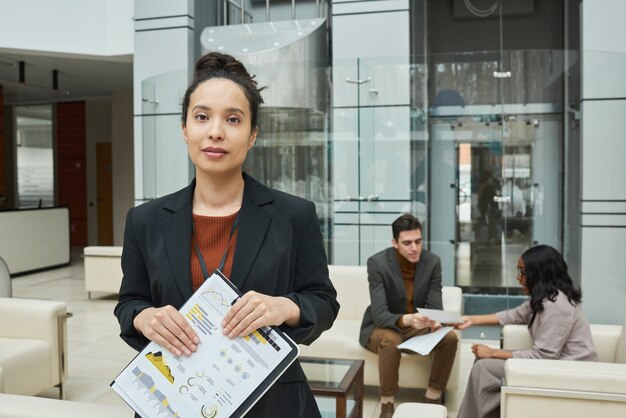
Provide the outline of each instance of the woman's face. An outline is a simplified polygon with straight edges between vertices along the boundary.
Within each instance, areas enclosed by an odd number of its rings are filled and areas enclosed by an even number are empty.
[[[251,112],[249,103],[242,89],[234,82],[228,79],[214,78],[200,84],[190,97],[187,119],[183,127],[183,133],[190,157],[196,167],[196,172],[200,171],[209,174],[236,174],[240,173],[248,151],[253,145],[256,139],[257,129],[251,130]]]
[[[517,262],[517,278],[518,282],[522,287],[522,291],[524,294],[528,294],[528,289],[526,283],[525,269],[525,265],[523,259],[520,257]]]

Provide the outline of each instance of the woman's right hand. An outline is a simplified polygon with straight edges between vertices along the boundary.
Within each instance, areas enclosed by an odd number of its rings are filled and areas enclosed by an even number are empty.
[[[455,324],[454,327],[459,330],[463,330],[470,327],[470,326],[474,325],[473,321],[472,321],[470,316],[469,316],[466,315],[461,317],[463,321],[463,322],[459,324]]]
[[[159,344],[172,353],[178,356],[183,354],[187,356],[196,351],[200,340],[196,333],[180,312],[170,305],[159,308],[147,308],[143,310],[134,318],[133,323],[134,327],[147,338],[152,341]]]

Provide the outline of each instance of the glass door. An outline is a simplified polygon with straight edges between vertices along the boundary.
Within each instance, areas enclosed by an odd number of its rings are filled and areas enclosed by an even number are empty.
[[[331,262],[336,264],[363,265],[371,255],[391,245],[391,223],[403,213],[409,212],[419,216],[425,214],[425,157],[424,134],[418,135],[415,131],[425,132],[424,124],[417,126],[414,122],[409,85],[411,70],[406,58],[386,57],[371,57],[360,59],[335,62],[335,97],[338,91],[345,92],[335,99],[333,113],[332,154],[333,214],[333,248]],[[420,207],[417,203],[417,185],[416,177],[418,172],[423,174],[420,192],[423,198]]]
[[[557,248],[560,234],[559,212],[561,191],[560,184],[560,116],[555,114],[507,114],[505,122],[501,125],[497,120],[499,115],[481,115],[433,118],[431,125],[433,158],[431,176],[433,183],[432,210],[439,216],[433,217],[433,242],[444,264],[444,280],[463,287],[465,293],[520,295],[520,289],[515,276],[515,268],[518,257],[529,247],[538,243],[548,244]],[[468,111],[481,109],[468,107]]]

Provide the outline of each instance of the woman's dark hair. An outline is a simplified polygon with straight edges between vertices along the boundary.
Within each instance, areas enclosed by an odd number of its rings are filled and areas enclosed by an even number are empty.
[[[543,310],[543,302],[546,298],[553,302],[555,301],[559,290],[565,294],[572,305],[576,305],[582,301],[582,293],[579,288],[575,287],[571,278],[568,273],[567,266],[562,256],[557,250],[550,246],[546,245],[540,245],[529,248],[521,256],[524,263],[526,286],[530,295],[530,302],[533,313],[533,320],[535,315]]]
[[[263,99],[260,93],[265,87],[258,88],[253,76],[250,75],[242,63],[230,55],[216,52],[210,52],[199,58],[195,65],[194,78],[185,93],[182,104],[182,124],[185,125],[188,113],[188,109],[191,95],[202,82],[215,78],[219,78],[231,80],[240,86],[244,93],[249,103],[251,112],[251,128],[253,129],[258,126],[258,112],[259,106],[263,103]]]
[[[407,231],[412,231],[417,229],[421,231],[422,229],[421,224],[417,218],[410,214],[407,213],[402,215],[398,218],[392,223],[392,227],[393,239],[398,240],[400,232]]]

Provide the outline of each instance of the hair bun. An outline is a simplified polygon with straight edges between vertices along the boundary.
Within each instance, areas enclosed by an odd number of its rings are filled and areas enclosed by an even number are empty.
[[[211,52],[204,55],[196,62],[194,74],[194,78],[202,78],[219,73],[229,73],[238,75],[245,79],[249,79],[256,86],[256,81],[250,75],[242,63],[230,55],[217,52]]]

